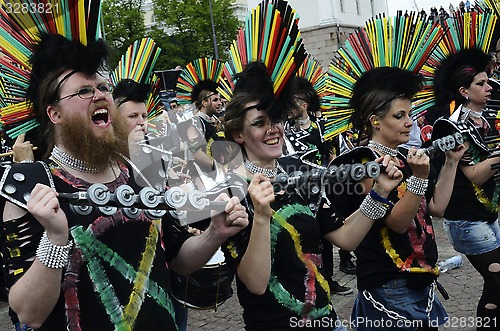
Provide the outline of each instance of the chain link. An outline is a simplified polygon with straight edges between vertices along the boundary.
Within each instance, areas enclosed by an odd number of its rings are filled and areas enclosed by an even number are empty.
[[[377,301],[373,298],[371,294],[368,290],[364,290],[363,295],[365,299],[372,303],[373,307],[378,310],[385,313],[389,317],[394,320],[400,320],[409,321],[408,317],[403,316],[396,312],[388,309],[381,303]],[[426,310],[427,316],[430,321],[430,314],[433,306],[434,298],[435,286],[436,286],[434,282],[430,287],[428,295],[428,300]]]

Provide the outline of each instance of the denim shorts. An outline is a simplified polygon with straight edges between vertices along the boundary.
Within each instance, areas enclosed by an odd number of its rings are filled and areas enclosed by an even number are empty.
[[[355,330],[414,330],[425,326],[436,327],[445,323],[448,315],[440,302],[434,292],[435,288],[434,284],[418,289],[408,287],[406,279],[396,279],[390,281],[378,288],[368,290],[360,291],[354,303],[351,319],[351,321]]]
[[[500,227],[497,221],[491,223],[479,221],[455,220],[446,220],[442,223],[449,240],[456,251],[468,255],[478,255],[492,251],[500,247]]]

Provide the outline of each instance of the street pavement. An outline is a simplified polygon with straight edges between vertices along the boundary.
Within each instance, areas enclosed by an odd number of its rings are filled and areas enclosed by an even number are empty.
[[[468,260],[464,257],[464,266],[441,274],[439,280],[448,292],[450,299],[445,301],[440,294],[436,294],[443,303],[450,317],[450,326],[440,328],[440,330],[463,330],[468,331],[476,329],[473,322],[476,314],[476,306],[482,291],[482,279],[478,272],[473,268]],[[189,309],[188,330],[201,331],[208,330],[212,331],[219,330],[230,331],[243,330],[242,310],[235,293],[232,297],[219,307],[217,311],[211,310],[201,310]],[[349,295],[332,295],[332,302],[341,320],[348,320],[357,291]],[[434,224],[440,257],[440,261],[457,254],[453,249],[447,239],[442,226],[442,220],[435,220]],[[333,277],[341,284],[355,288],[356,284],[355,276],[345,274],[339,271],[337,267],[339,262],[336,250],[334,256],[337,274]],[[6,303],[0,302],[0,330],[12,330],[8,316]]]

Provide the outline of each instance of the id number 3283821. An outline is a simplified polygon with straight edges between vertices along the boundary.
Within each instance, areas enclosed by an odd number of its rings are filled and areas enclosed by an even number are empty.
[[[58,13],[59,3],[53,4],[49,2],[45,3],[39,2],[41,3],[18,3],[20,2],[12,3],[6,2],[4,5],[4,9],[7,14],[32,14],[36,13],[43,14],[54,14]]]

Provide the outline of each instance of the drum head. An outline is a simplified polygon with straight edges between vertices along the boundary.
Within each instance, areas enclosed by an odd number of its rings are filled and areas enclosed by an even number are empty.
[[[225,259],[222,250],[219,248],[214,254],[211,258],[206,264],[205,267],[208,267],[214,265],[218,265],[224,262]]]

